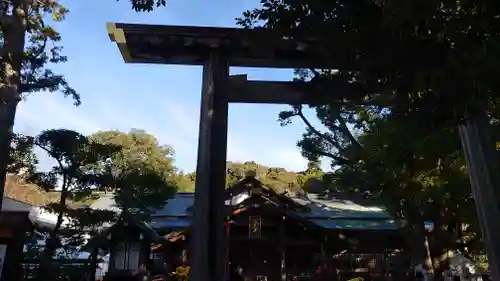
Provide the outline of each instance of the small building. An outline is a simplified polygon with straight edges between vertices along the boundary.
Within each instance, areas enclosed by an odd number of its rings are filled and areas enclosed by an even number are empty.
[[[22,273],[22,268],[21,264],[23,257],[23,249],[27,232],[31,229],[32,226],[31,215],[35,209],[35,207],[29,204],[13,199],[6,197],[4,197],[2,201],[2,206],[0,212],[0,281],[20,280]]]
[[[368,280],[386,280],[388,276],[404,275],[396,269],[409,269],[409,261],[404,253],[405,243],[398,229],[397,225],[383,208],[364,204],[352,199],[341,199],[333,195],[308,194],[294,197],[284,194],[279,194],[265,187],[256,178],[248,177],[234,186],[226,190],[226,222],[224,227],[227,239],[224,256],[228,271],[237,266],[243,269],[245,277],[249,280],[280,280],[307,279],[346,280],[356,277],[364,277]],[[177,193],[165,206],[154,214],[149,226],[169,242],[152,243],[150,259],[166,266],[166,271],[171,272],[179,265],[189,264],[189,245],[194,199],[194,193]],[[112,197],[101,197],[96,204],[102,209],[115,207]]]

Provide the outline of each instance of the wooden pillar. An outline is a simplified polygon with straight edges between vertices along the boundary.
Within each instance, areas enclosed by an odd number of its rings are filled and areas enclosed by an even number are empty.
[[[24,257],[24,245],[26,241],[26,234],[30,227],[28,217],[28,213],[4,212],[0,214],[0,238],[0,244],[2,245],[3,259],[3,268],[0,266],[0,280],[4,281],[19,280],[23,275],[22,265],[21,264]]]
[[[230,222],[231,218],[228,216],[226,217],[225,226],[225,240],[224,249],[225,253],[224,260],[224,275],[225,277],[229,277],[231,273],[230,270],[231,270],[230,265],[231,261],[231,257],[230,253],[231,247],[230,226]]]
[[[203,69],[203,80],[200,119],[195,191],[194,223],[192,231],[193,238],[192,243],[192,281],[224,281],[224,246],[224,195],[226,171],[227,131],[227,122],[228,106],[226,89],[229,72],[229,66],[224,56],[215,49],[206,59]]]
[[[98,265],[98,258],[99,246],[98,248],[97,246],[93,248],[90,256],[90,260],[88,277],[88,281],[94,281],[96,278],[96,273]],[[100,277],[102,281],[103,276],[102,271],[101,270],[101,275]]]
[[[465,156],[467,162],[470,181],[483,239],[488,255],[489,264],[491,269],[493,280],[500,280],[500,239],[497,237],[500,232],[500,211],[498,203],[498,194],[494,191],[498,186],[498,181],[496,177],[493,173],[498,173],[496,164],[495,153],[492,138],[489,132],[489,124],[485,113],[468,116],[464,123],[459,125],[459,132]]]
[[[280,273],[281,279],[282,281],[286,281],[287,280],[286,261],[286,245],[285,240],[286,242],[285,231],[285,217],[283,217],[283,218],[280,222],[280,246],[281,260]]]
[[[323,235],[323,239],[321,243],[320,254],[321,266],[322,272],[324,275],[325,276],[327,274],[328,270],[328,262],[326,249],[327,241],[327,235]]]

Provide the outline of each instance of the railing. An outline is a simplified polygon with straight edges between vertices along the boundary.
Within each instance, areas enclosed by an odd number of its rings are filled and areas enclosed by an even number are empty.
[[[89,260],[85,259],[69,259],[67,260],[57,260],[53,261],[53,270],[56,270],[55,275],[57,276],[57,280],[53,280],[56,281],[60,280],[63,281],[86,281],[88,275],[90,272]],[[36,277],[37,270],[39,267],[39,260],[26,260],[21,264],[23,272],[22,280],[34,280]]]

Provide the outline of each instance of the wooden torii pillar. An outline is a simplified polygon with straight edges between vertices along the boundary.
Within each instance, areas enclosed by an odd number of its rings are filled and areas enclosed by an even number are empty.
[[[321,57],[321,47],[315,38],[295,38],[291,40],[274,31],[266,29],[249,30],[234,28],[226,28],[171,26],[108,23],[107,28],[110,39],[116,43],[126,63],[174,64],[203,66],[203,81],[196,186],[195,212],[191,260],[193,281],[225,281],[223,251],[224,203],[223,192],[225,185],[225,173],[227,146],[227,114],[229,102],[286,104],[320,104],[329,101],[324,97],[311,95],[307,88],[288,82],[258,81],[248,81],[244,75],[229,78],[229,66],[251,67],[337,69],[352,69],[352,63],[340,56],[329,58]],[[469,174],[483,236],[488,253],[494,280],[500,280],[500,239],[493,239],[500,231],[500,209],[497,199],[491,159],[487,154],[493,154],[493,147],[486,132],[487,122],[481,114],[468,115],[465,122],[459,126],[460,134],[469,169]]]
[[[192,280],[226,281],[224,258],[224,240],[225,204],[224,195],[226,175],[227,136],[228,112],[227,86],[229,67],[226,57],[215,49],[207,58],[203,67],[202,97],[201,101],[198,150],[195,189],[195,207],[194,211],[193,240],[191,244]]]

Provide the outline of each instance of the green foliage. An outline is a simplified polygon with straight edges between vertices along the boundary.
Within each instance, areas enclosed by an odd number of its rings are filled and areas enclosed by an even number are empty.
[[[368,194],[384,202],[396,219],[415,230],[426,220],[434,222],[436,227],[430,238],[434,247],[431,252],[439,255],[442,248],[457,247],[481,253],[473,201],[456,129],[457,124],[465,114],[487,113],[494,128],[495,141],[499,138],[498,121],[498,101],[499,85],[495,67],[500,61],[499,19],[500,5],[493,1],[364,1],[295,1],[263,0],[259,8],[244,13],[237,23],[248,28],[262,26],[276,29],[291,39],[304,36],[317,39],[318,51],[336,71],[314,70],[297,70],[297,79],[310,85],[311,94],[327,95],[328,104],[314,107],[317,117],[326,130],[322,131],[312,126],[302,112],[302,107],[296,106],[280,114],[280,120],[285,126],[295,117],[306,123],[306,131],[298,144],[305,156],[312,160],[322,157],[328,157],[338,169],[330,178],[335,188]]]
[[[162,6],[166,6],[166,0],[130,0],[133,9],[138,12],[150,12],[154,10],[154,9]]]
[[[31,180],[39,186],[47,191],[61,188],[62,197],[77,199],[86,195],[90,195],[90,191],[98,185],[103,174],[97,174],[95,170],[91,170],[86,167],[107,158],[119,148],[112,146],[108,146],[90,142],[88,138],[74,131],[63,129],[57,130],[49,130],[41,132],[33,141],[34,145],[46,152],[48,156],[56,161],[56,165],[51,168],[48,172],[36,172],[31,175]]]
[[[163,205],[168,198],[172,196],[177,189],[178,176],[177,171],[173,163],[173,148],[161,145],[155,137],[142,130],[133,130],[128,133],[116,131],[102,131],[89,136],[92,143],[108,146],[120,147],[121,148],[104,161],[99,161],[92,169],[106,172],[108,177],[103,187],[108,190],[114,191],[117,204],[126,212],[144,215],[146,219],[152,211]]]
[[[76,106],[81,103],[80,97],[73,88],[69,86],[63,75],[54,74],[46,65],[67,62],[67,57],[61,54],[62,48],[58,44],[62,38],[50,23],[64,20],[66,15],[70,11],[55,0],[35,1],[4,1],[0,9],[0,43],[2,70],[0,74],[0,88],[7,88],[14,87],[19,94],[43,91],[60,91],[66,96],[72,97]]]
[[[87,167],[108,158],[118,149],[113,146],[107,146],[90,142],[88,138],[74,131],[63,129],[56,130],[47,130],[42,132],[34,138],[31,138],[32,144],[46,152],[48,156],[55,160],[55,164],[50,170],[45,172],[39,171],[34,172],[30,175],[29,180],[41,188],[47,191],[60,189],[60,198],[59,202],[50,203],[45,208],[56,213],[57,217],[56,225],[51,229],[46,242],[46,246],[40,258],[40,266],[37,278],[41,280],[45,278],[54,278],[54,271],[51,265],[51,261],[57,248],[64,244],[60,235],[60,230],[65,218],[69,217],[73,214],[67,204],[69,199],[80,200],[91,195],[93,189],[99,187],[106,175],[98,172]],[[74,237],[81,237],[81,233],[72,232]],[[101,215],[99,220],[102,224]]]
[[[109,161],[111,172],[116,175],[119,175],[130,167],[146,167],[152,171],[156,172],[162,176],[166,181],[171,178],[176,174],[176,169],[173,163],[173,158],[174,152],[172,148],[168,146],[160,145],[157,139],[152,135],[142,130],[134,129],[127,133],[118,131],[102,131],[92,134],[89,138],[95,143],[116,146],[121,148]]]
[[[11,149],[9,155],[10,159],[8,162],[7,173],[20,175],[25,174],[30,174],[34,172],[38,163],[37,157],[33,149],[33,143],[31,137],[18,134],[14,134],[11,144]]]
[[[317,39],[316,45],[322,47],[317,50],[326,62],[331,62],[336,71],[314,71],[314,75],[310,75],[311,90],[330,97],[332,101],[342,101],[342,107],[371,104],[380,105],[391,105],[393,112],[410,119],[417,119],[421,123],[438,127],[455,122],[466,110],[477,106],[472,100],[477,99],[483,102],[497,94],[499,85],[495,68],[499,61],[498,17],[500,6],[493,1],[426,1],[425,5],[417,1],[313,1],[295,1],[263,0],[259,8],[245,12],[237,22],[244,27],[263,26],[273,28],[291,38],[303,36]]]
[[[56,0],[44,0],[40,1],[22,0],[12,1],[8,0],[0,2],[0,190],[4,190],[6,173],[11,172],[12,164],[12,159],[21,155],[9,156],[12,137],[12,129],[14,124],[17,105],[22,99],[35,92],[61,92],[64,96],[71,97],[76,105],[80,105],[81,101],[79,95],[68,83],[63,75],[56,74],[50,69],[50,65],[67,62],[67,57],[61,54],[62,48],[59,44],[61,37],[51,24],[63,20],[69,11]],[[14,146],[19,145],[18,140],[14,140]]]
[[[254,172],[260,181],[266,186],[280,192],[290,191],[291,192],[302,192],[307,189],[306,184],[309,178],[317,178],[321,179],[324,175],[324,172],[319,168],[318,163],[313,163],[306,171],[300,172],[296,172],[288,171],[284,168],[272,167],[268,167],[258,164],[253,161],[248,161],[243,163],[227,162],[226,183],[228,187],[233,185],[245,178],[246,175],[250,172]],[[178,183],[182,183],[182,189],[180,186],[180,191],[194,192],[195,186],[196,173],[195,172],[184,175],[179,175]]]
[[[302,188],[305,192],[314,193],[322,193],[326,191],[328,186],[325,180],[324,181],[325,173],[321,170],[319,161],[309,161],[307,170],[297,175],[297,182]]]
[[[167,199],[172,197],[178,188],[172,178],[166,182],[164,178],[156,172],[145,167],[132,167],[128,170],[124,171],[119,177],[112,179],[115,186],[115,199],[117,204],[123,212],[129,213],[147,220],[150,214],[154,213],[157,209],[164,205]]]
[[[54,228],[50,230],[44,251],[40,257],[40,267],[37,277],[41,279],[48,277],[53,278],[56,270],[50,265],[56,249],[64,245],[73,249],[83,243],[82,231],[91,234],[103,223],[116,220],[117,214],[112,211],[100,210],[93,210],[86,208],[73,209],[68,206],[68,200],[77,201],[95,197],[94,191],[106,189],[115,193],[115,199],[124,214],[132,214],[143,219],[148,219],[150,213],[164,204],[166,200],[176,191],[176,170],[173,164],[172,149],[165,146],[160,146],[155,138],[143,131],[134,130],[127,134],[114,131],[100,132],[88,137],[70,130],[61,129],[44,131],[34,138],[25,137],[26,144],[15,148],[26,148],[30,144],[40,148],[55,160],[55,165],[49,171],[34,171],[28,179],[44,190],[60,190],[60,202],[48,204],[47,208],[57,213],[57,222]],[[62,230],[62,224],[66,218],[70,218],[70,227]],[[32,152],[32,148],[26,150]]]
[[[185,174],[181,172],[177,175],[175,180],[177,184],[179,193],[180,192],[194,192],[195,173]]]

